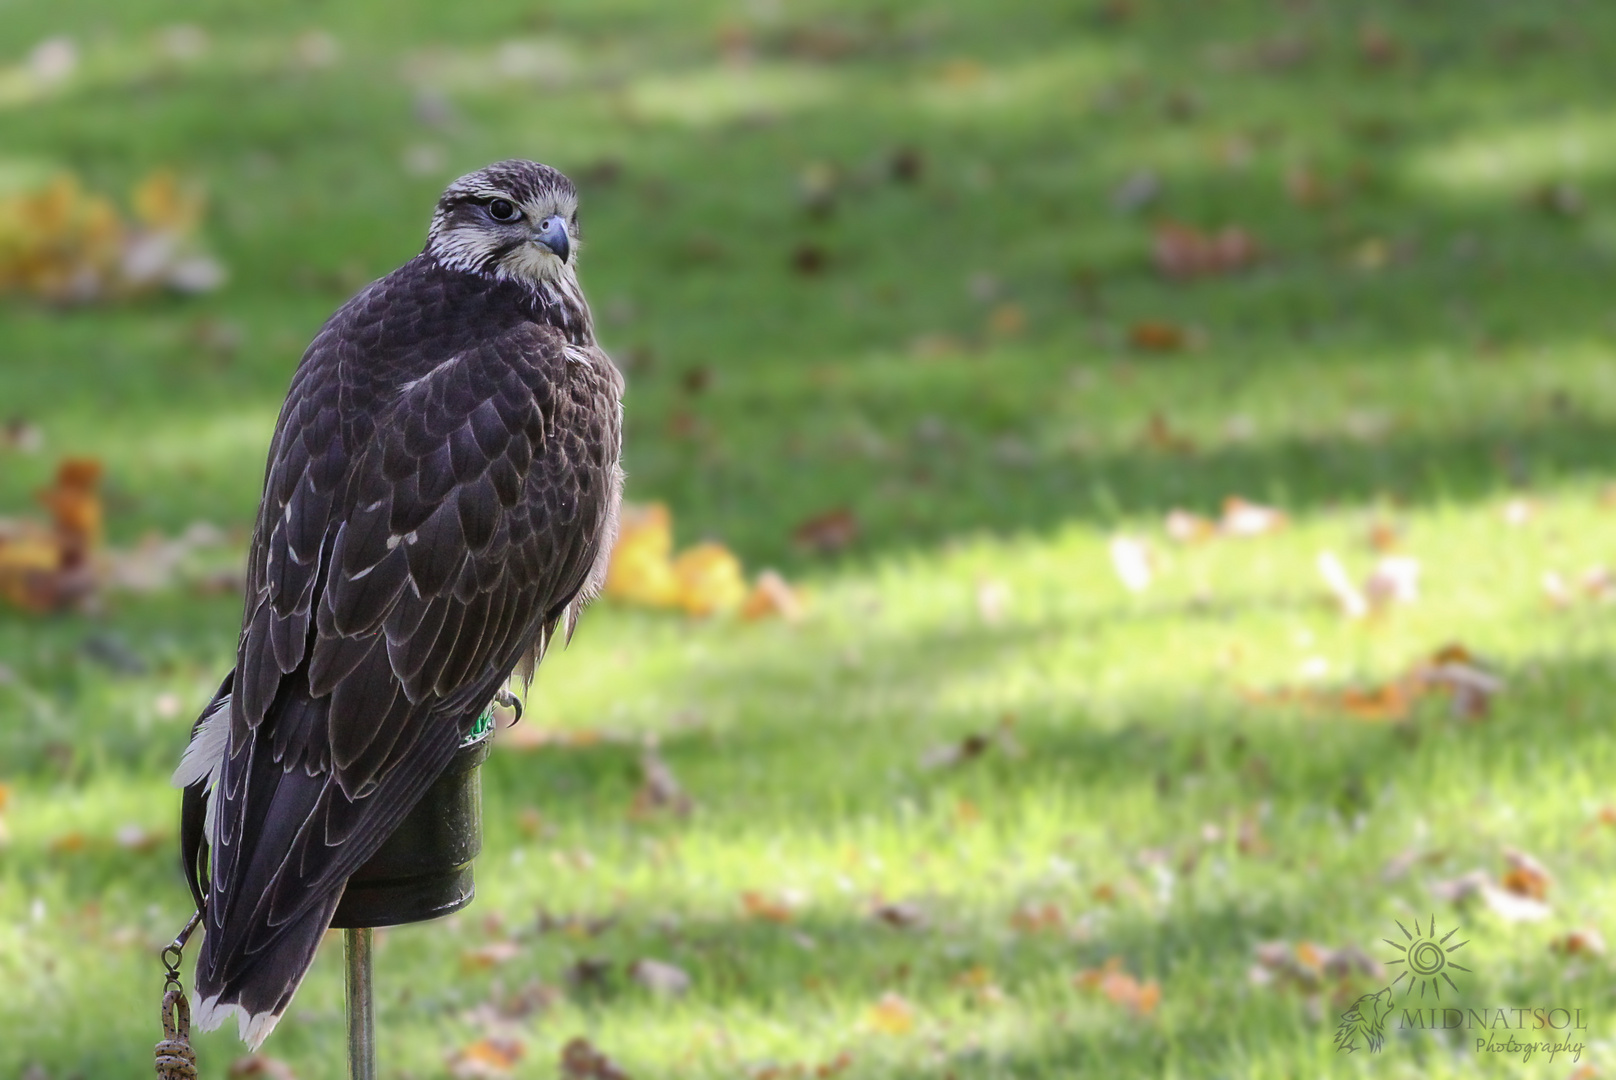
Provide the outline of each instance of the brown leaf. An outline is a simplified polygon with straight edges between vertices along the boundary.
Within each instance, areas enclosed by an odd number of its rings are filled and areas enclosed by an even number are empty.
[[[1008,302],[996,306],[990,314],[989,327],[994,334],[1007,337],[1018,335],[1025,329],[1026,321],[1025,309],[1019,304]]]
[[[845,548],[857,538],[860,528],[858,520],[851,510],[846,508],[836,508],[806,519],[795,527],[792,534],[794,543],[801,547],[824,553],[835,553]]]
[[[1587,927],[1573,930],[1551,941],[1550,949],[1568,956],[1583,954],[1594,956],[1603,956],[1606,952],[1606,943],[1597,929]]]
[[[876,920],[896,929],[920,929],[926,926],[928,918],[924,908],[914,901],[900,901],[876,904],[871,913]]]
[[[1402,55],[1402,49],[1400,45],[1385,28],[1369,22],[1360,29],[1358,44],[1360,56],[1365,65],[1378,68],[1390,67],[1398,63]]]
[[[1175,280],[1191,280],[1199,277],[1230,274],[1246,269],[1258,262],[1261,255],[1259,246],[1252,235],[1241,227],[1229,226],[1214,233],[1172,222],[1165,222],[1156,227],[1153,242],[1153,255],[1156,268],[1162,276]]]
[[[1188,454],[1195,452],[1195,443],[1189,438],[1173,430],[1164,414],[1156,412],[1150,416],[1143,434],[1143,440],[1148,446],[1171,453]]]
[[[679,817],[688,816],[694,805],[692,798],[684,791],[671,769],[654,748],[646,749],[641,758],[642,782],[634,797],[630,812],[630,817],[645,818],[659,812],[667,812]]]
[[[892,153],[888,163],[889,173],[893,180],[902,184],[917,184],[924,175],[926,159],[923,152],[914,147],[900,147]]]
[[[823,246],[806,241],[794,248],[791,255],[790,263],[793,270],[802,276],[815,276],[825,271],[829,263],[829,254]]]
[[[240,1078],[263,1078],[263,1080],[296,1080],[296,1074],[288,1063],[262,1054],[251,1054],[237,1059],[229,1066],[228,1076],[233,1080]]]
[[[627,1073],[583,1037],[574,1037],[565,1044],[560,1055],[561,1080],[632,1080]]]
[[[1178,351],[1186,345],[1187,335],[1183,327],[1172,323],[1157,321],[1142,321],[1132,325],[1129,330],[1129,342],[1135,348],[1147,351],[1164,352]]]
[[[597,990],[605,987],[613,965],[610,960],[593,957],[581,957],[565,969],[563,976],[569,987],[576,991],[589,990]]]

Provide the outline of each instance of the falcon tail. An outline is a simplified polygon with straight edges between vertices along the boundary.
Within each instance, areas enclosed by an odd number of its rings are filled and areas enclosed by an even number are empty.
[[[195,970],[197,1027],[210,1031],[235,1015],[243,1042],[255,1050],[273,1030],[308,971],[345,890],[347,878],[373,854],[439,774],[459,744],[461,723],[432,724],[407,746],[404,759],[365,795],[350,797],[343,793],[329,760],[276,753],[276,729],[324,728],[329,699],[310,697],[299,672],[280,693],[268,719],[232,757],[230,734],[235,676],[227,677],[195,728],[172,782],[183,789],[181,833],[184,868],[203,916],[203,936]]]
[[[195,1024],[205,1032],[219,1027],[235,1014],[240,1037],[249,1050],[257,1050],[275,1027],[312,964],[321,941],[333,917],[341,892],[314,908],[285,930],[273,949],[265,950],[251,967],[233,973],[223,984],[199,972],[195,985],[199,999],[195,1013]]]

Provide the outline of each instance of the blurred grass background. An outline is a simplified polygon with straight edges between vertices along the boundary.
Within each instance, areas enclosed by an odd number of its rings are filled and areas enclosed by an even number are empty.
[[[1361,948],[1385,963],[1394,919],[1462,923],[1473,940],[1464,1004],[1580,1006],[1592,1020],[1581,1062],[1611,1069],[1611,969],[1601,950],[1551,951],[1551,943],[1610,924],[1611,619],[1598,597],[1546,602],[1542,575],[1578,576],[1610,559],[1609,450],[1616,417],[1616,13],[1589,2],[919,4],[769,3],[187,4],[12,0],[0,41],[0,185],[67,170],[118,199],[155,168],[174,168],[210,194],[204,238],[232,275],[219,293],[60,310],[13,298],[0,314],[0,413],[38,426],[42,451],[0,450],[0,514],[25,514],[62,454],[103,459],[110,542],[251,522],[273,417],[302,346],[343,298],[419,250],[433,201],[449,178],[503,156],[531,156],[569,171],[583,190],[583,277],[607,345],[627,371],[629,498],[669,504],[681,544],[712,537],[809,591],[802,623],[705,621],[599,606],[535,684],[528,725],[573,736],[497,754],[485,771],[487,838],[476,905],[460,919],[387,933],[378,958],[383,1076],[433,1077],[490,1032],[522,1044],[515,1075],[549,1075],[564,1041],[584,1034],[635,1077],[1517,1075],[1520,1063],[1437,1033],[1403,1033],[1378,1056],[1334,1051],[1335,1016],[1377,976],[1252,980],[1255,946],[1274,939]],[[153,954],[190,910],[172,855],[177,799],[165,786],[192,717],[232,658],[240,598],[179,590],[110,597],[96,616],[0,615],[0,1078],[134,1077],[149,1069],[160,981]],[[1279,688],[1377,686],[1446,642],[1462,641],[1508,682],[1484,719],[1453,718],[1434,700],[1384,723]],[[327,950],[267,1050],[305,1079],[342,1075],[340,949]],[[1312,565],[1323,548],[1365,573],[1386,530],[1423,569],[1420,600],[1361,622],[1341,618]],[[1243,273],[1172,281],[1152,261],[1153,230],[1164,221],[1249,232],[1264,255]],[[1476,867],[1499,879],[1506,847],[1528,850],[1553,872],[1543,921],[1512,921],[1479,900],[1454,908],[1439,887]],[[1292,526],[1271,536],[1179,546],[1161,534],[1168,509],[1208,513],[1237,492],[1283,508]],[[648,736],[697,803],[690,816],[630,814]],[[1156,580],[1137,595],[1116,580],[1106,546],[1117,531],[1149,538]],[[1079,977],[1110,962],[1161,993],[1152,1009],[1128,1009]],[[802,521],[845,509],[858,536],[834,553],[792,543]],[[955,768],[922,768],[927,751],[1003,725],[1015,736]],[[688,972],[690,992],[665,1001],[626,974],[648,956]],[[78,63],[56,82],[29,77],[33,50],[65,35]],[[204,1076],[225,1076],[240,1047],[225,1033],[200,1039]],[[901,901],[925,917],[906,929],[871,913]],[[1535,1057],[1526,1071],[1563,1077],[1578,1066]]]

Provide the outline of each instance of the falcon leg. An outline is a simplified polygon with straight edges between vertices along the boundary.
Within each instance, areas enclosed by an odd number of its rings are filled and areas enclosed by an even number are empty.
[[[351,1080],[375,1080],[376,1072],[374,1030],[374,1011],[372,991],[372,958],[373,930],[369,928],[345,929],[346,993],[349,1074]]]

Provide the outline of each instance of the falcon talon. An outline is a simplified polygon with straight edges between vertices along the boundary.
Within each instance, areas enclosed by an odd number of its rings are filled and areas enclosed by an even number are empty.
[[[576,188],[566,176],[543,164],[511,159],[451,182],[435,206],[423,252],[354,296],[321,329],[299,363],[274,433],[252,545],[237,662],[196,724],[173,782],[183,789],[180,837],[187,879],[205,918],[195,977],[198,1027],[208,1031],[235,1014],[243,1040],[255,1050],[284,1014],[336,914],[349,878],[363,868],[460,752],[462,735],[517,670],[527,678],[560,627],[566,636],[605,580],[621,500],[621,375],[595,341],[593,318],[576,275],[579,250]]]
[[[520,722],[524,714],[524,706],[522,700],[507,688],[503,688],[495,695],[494,702],[500,707],[513,711],[515,715],[511,722],[511,727]]]

